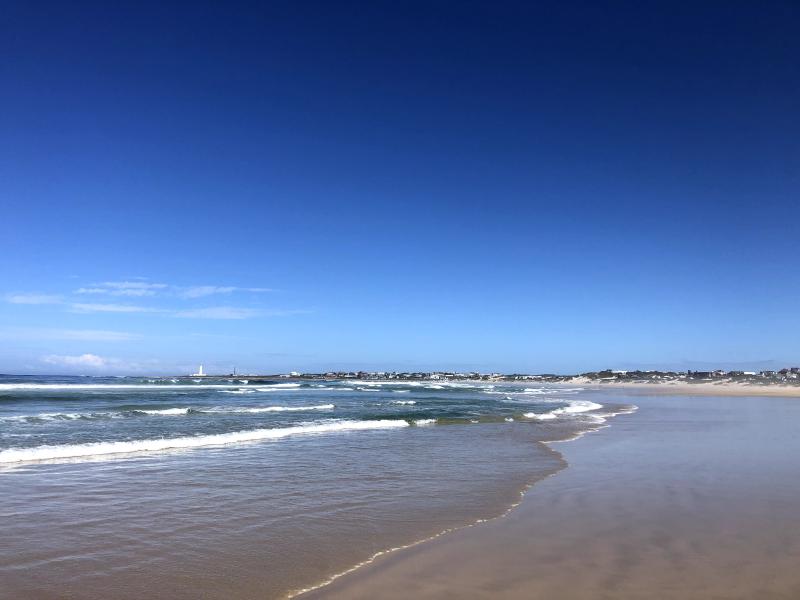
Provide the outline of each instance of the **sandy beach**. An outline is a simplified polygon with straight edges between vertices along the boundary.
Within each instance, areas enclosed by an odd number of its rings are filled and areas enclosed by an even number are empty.
[[[779,397],[800,397],[800,385],[765,384],[761,385],[722,381],[718,382],[710,382],[692,383],[684,381],[672,381],[661,383],[605,383],[595,384],[598,389],[618,389],[632,394],[655,395],[663,394],[670,395],[726,396],[756,396]]]
[[[796,519],[800,501],[800,440],[796,432],[800,404],[791,398],[765,397],[644,394],[656,386],[624,386],[626,395],[640,407],[636,413],[615,418],[611,426],[571,442],[553,444],[570,466],[532,487],[518,508],[505,517],[384,556],[324,587],[305,594],[302,598],[487,598],[637,599],[646,598],[758,598],[787,599],[800,597],[800,520]]]

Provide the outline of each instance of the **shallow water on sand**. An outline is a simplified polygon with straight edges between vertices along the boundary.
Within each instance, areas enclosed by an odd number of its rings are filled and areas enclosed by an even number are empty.
[[[796,398],[667,396],[647,396],[644,390],[623,398],[640,406],[634,414],[615,419],[610,427],[572,443],[554,445],[569,463],[569,467],[535,485],[509,516],[475,528],[461,530],[415,548],[387,556],[307,597],[361,599],[442,598],[444,589],[450,598],[501,598],[505,599],[556,598],[567,600],[636,600],[654,598],[663,600],[752,599],[795,600],[800,597],[800,521],[797,517],[800,504],[800,401]],[[612,391],[617,401],[625,390]]]
[[[605,409],[589,401],[592,391],[500,384],[375,384],[347,381],[289,383],[285,382],[101,380],[5,380],[0,382],[0,518],[4,524],[0,548],[0,595],[7,598],[274,597],[318,583],[386,549],[415,542],[445,530],[502,514],[530,483],[564,466],[558,454],[535,441],[565,437],[598,425]]]

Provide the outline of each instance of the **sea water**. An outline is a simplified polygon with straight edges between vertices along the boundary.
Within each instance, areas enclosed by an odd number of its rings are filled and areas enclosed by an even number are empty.
[[[593,391],[578,387],[479,382],[320,380],[250,380],[243,378],[166,379],[162,378],[0,377],[0,596],[50,598],[138,598],[143,597],[212,598],[280,597],[320,583],[380,553],[505,513],[528,485],[564,466],[559,454],[539,442],[567,438],[596,427],[621,407],[593,401]]]

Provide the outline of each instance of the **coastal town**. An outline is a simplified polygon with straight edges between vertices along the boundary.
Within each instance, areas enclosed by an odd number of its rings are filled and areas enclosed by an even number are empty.
[[[212,375],[205,374],[202,367],[190,377],[246,377],[252,381],[275,379],[326,380],[334,379],[343,380],[385,381],[389,380],[406,381],[471,381],[504,382],[524,381],[550,383],[664,383],[675,382],[698,383],[741,383],[757,385],[800,385],[800,367],[787,367],[777,370],[746,371],[740,370],[684,371],[636,370],[609,369],[569,375],[559,374],[513,374],[441,371],[425,372],[369,371],[329,371],[322,373],[306,373],[295,371],[278,374],[245,374],[233,372],[228,374]]]

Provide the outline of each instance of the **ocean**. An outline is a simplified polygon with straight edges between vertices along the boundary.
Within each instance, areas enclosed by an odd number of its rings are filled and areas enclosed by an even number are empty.
[[[505,514],[531,484],[565,467],[560,454],[542,442],[568,439],[603,425],[611,415],[631,409],[590,388],[522,383],[260,379],[207,377],[194,379],[0,376],[0,583],[0,598],[283,598],[318,585],[382,553]]]

